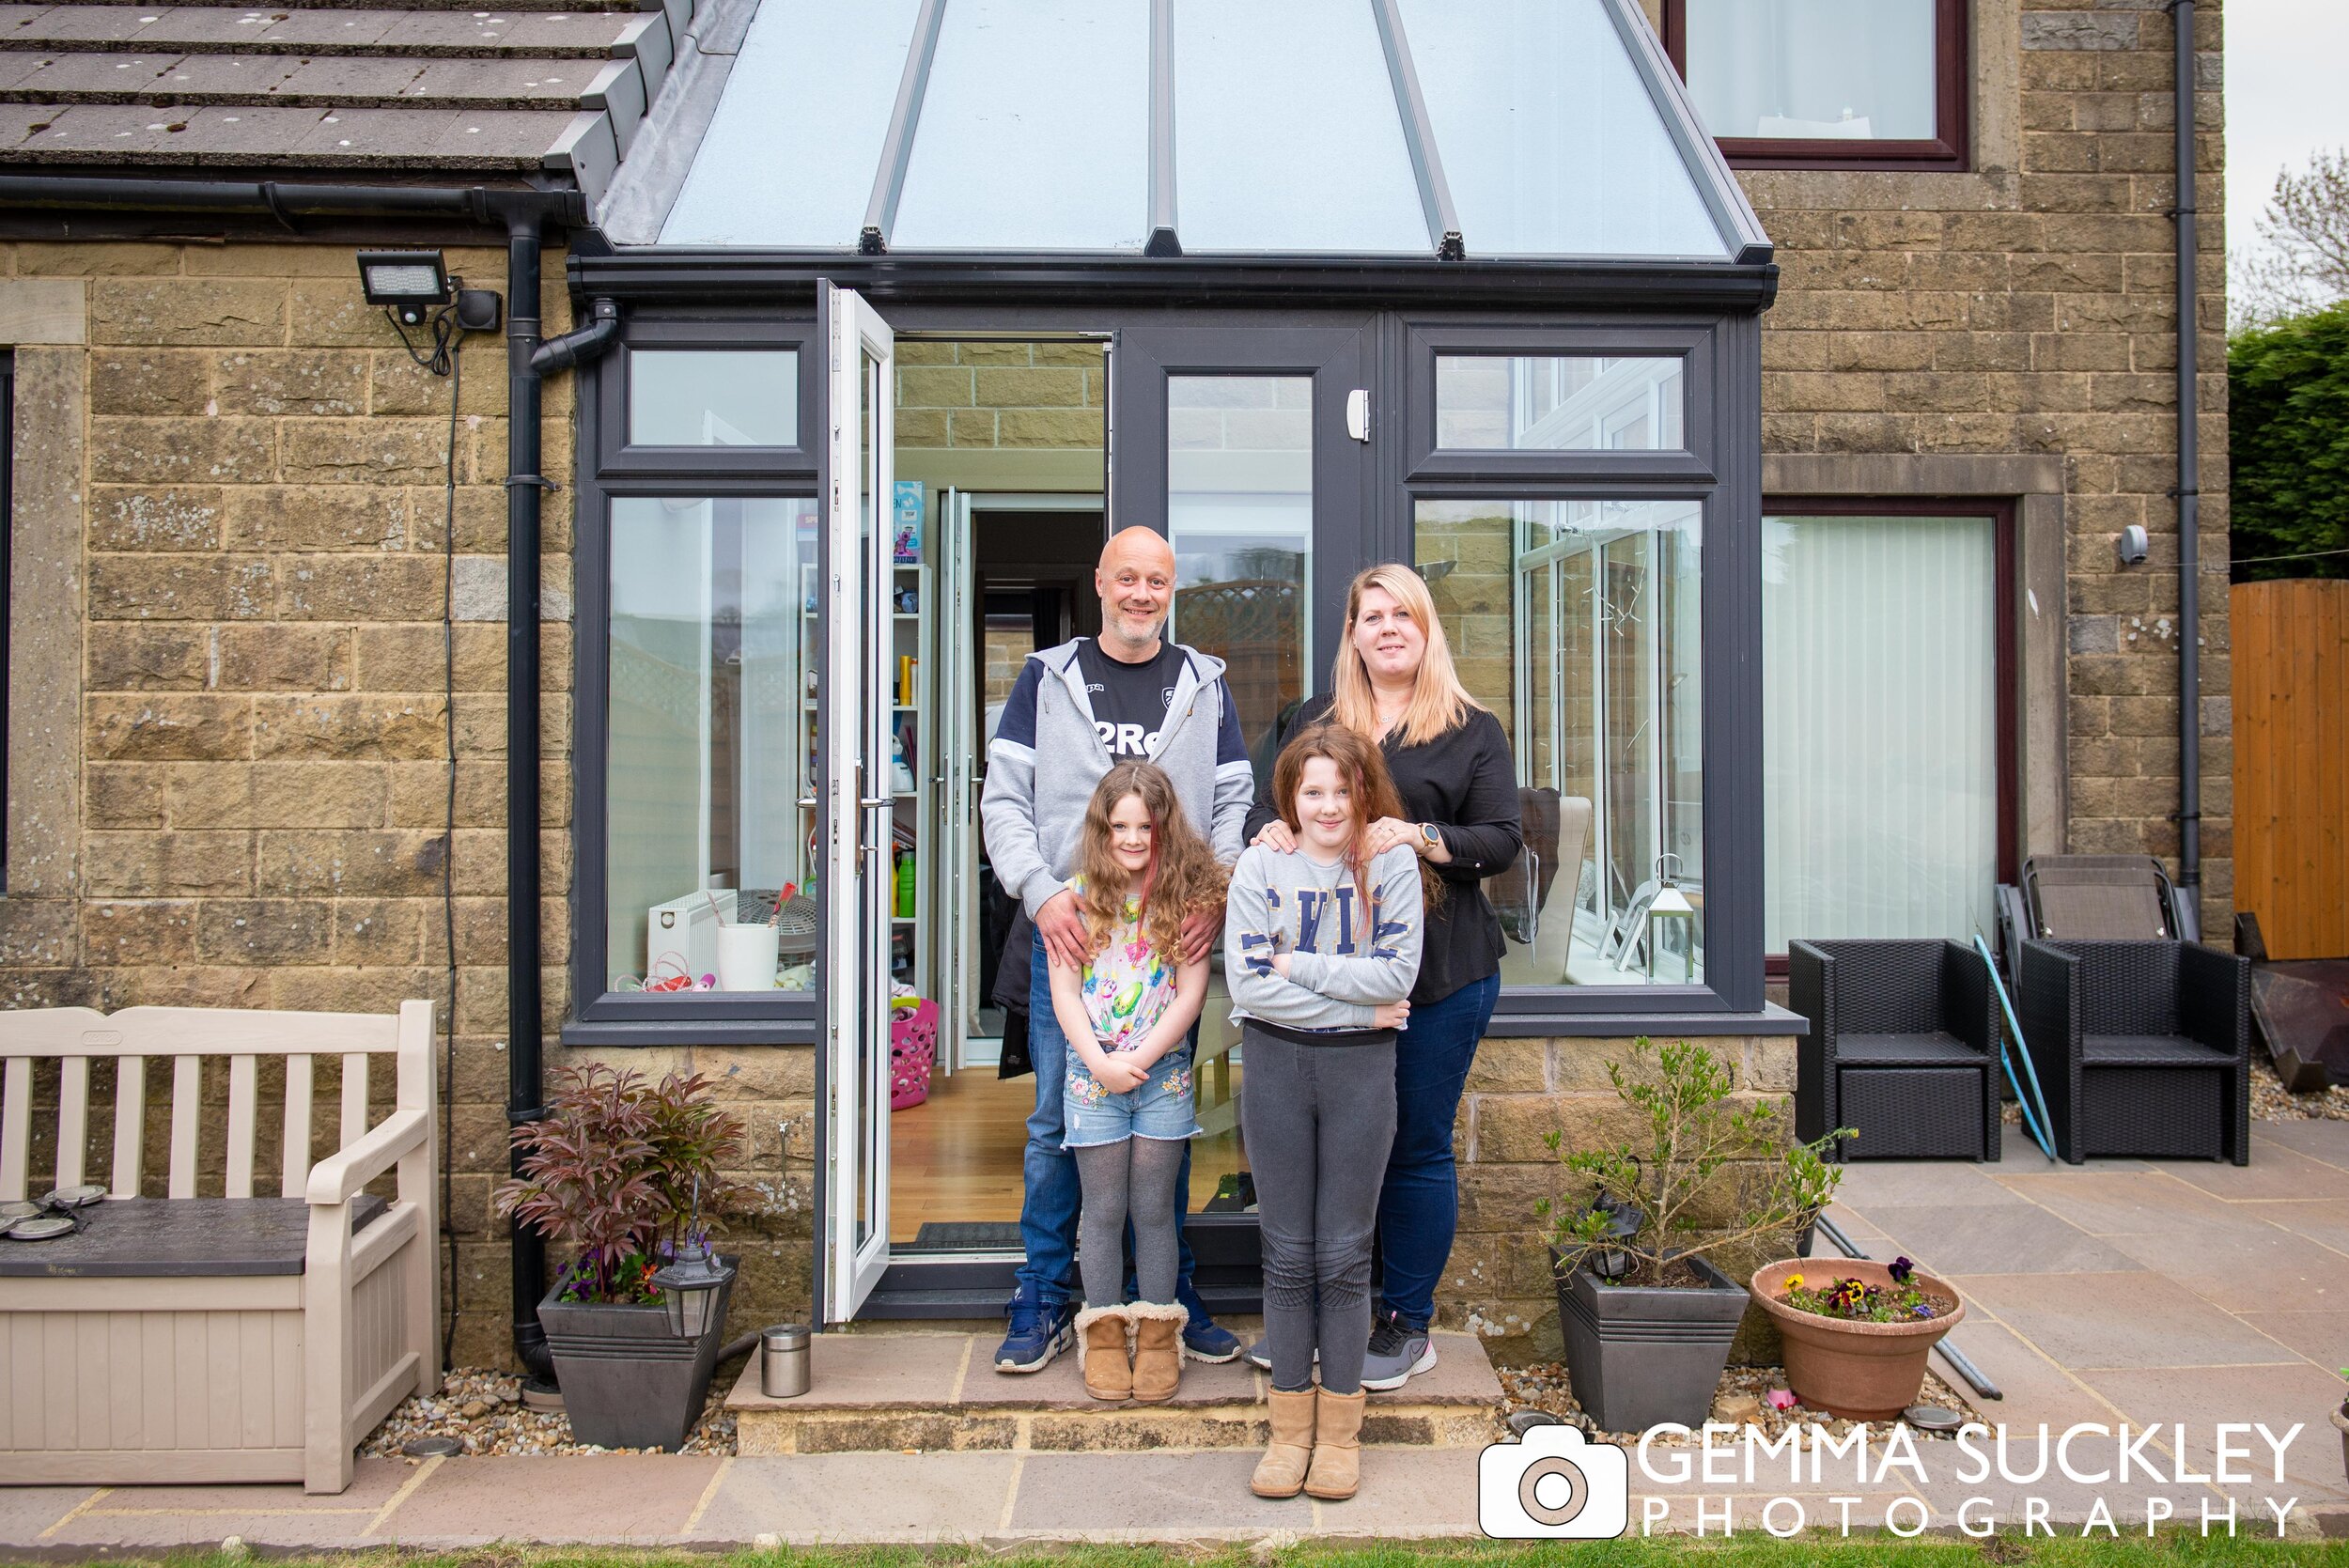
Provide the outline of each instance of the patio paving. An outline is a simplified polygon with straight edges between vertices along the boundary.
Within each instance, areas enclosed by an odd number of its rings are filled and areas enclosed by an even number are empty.
[[[2101,1499],[2120,1527],[2141,1529],[2149,1512],[2187,1524],[2232,1506],[2246,1532],[2272,1533],[2265,1499],[2295,1498],[2295,1532],[2349,1535],[2349,1485],[2326,1409],[2341,1399],[2349,1341],[2349,1123],[2256,1124],[2249,1168],[2121,1160],[2053,1167],[2012,1130],[2001,1164],[1850,1164],[1833,1217],[1874,1257],[1904,1252],[1959,1285],[1970,1311],[1952,1338],[2006,1396],[1978,1403],[1984,1421],[2006,1425],[2019,1472],[2046,1456],[2038,1436],[2081,1423],[2162,1427],[2145,1451],[2172,1479],[2110,1483],[1957,1479],[1952,1443],[1921,1444],[1932,1473],[1921,1483],[1890,1471],[1856,1489],[1847,1471],[1786,1482],[1781,1468],[1729,1485],[1633,1480],[1632,1529],[1653,1498],[1664,1529],[1694,1529],[1701,1498],[1713,1534],[1726,1508],[1740,1535],[1757,1530],[1772,1498],[1791,1498],[1813,1528],[1836,1528],[1847,1496],[1851,1529],[1872,1528],[1906,1493],[1946,1529],[1967,1497],[1983,1497],[2001,1526],[2019,1527],[2026,1497],[2045,1498],[2050,1523],[2072,1534]],[[1022,1441],[983,1452],[364,1460],[342,1498],[307,1498],[292,1486],[0,1487],[0,1551],[44,1553],[211,1545],[234,1534],[255,1548],[454,1547],[493,1542],[758,1545],[762,1543],[1254,1539],[1278,1530],[1302,1535],[1461,1536],[1476,1533],[1475,1449],[1366,1448],[1363,1495],[1351,1503],[1263,1502],[1245,1490],[1252,1453],[1223,1448],[1055,1453]],[[1013,1384],[972,1364],[967,1333],[902,1341],[902,1356],[842,1358],[817,1398],[830,1404],[942,1402],[947,1421],[978,1420],[1006,1400],[1055,1405],[1074,1374]],[[2174,1479],[2178,1464],[2211,1474],[2219,1421],[2302,1427],[2284,1453],[2284,1481],[2227,1484]],[[1193,1369],[1195,1398],[1230,1398],[1251,1380],[1236,1369]],[[2073,1459],[2112,1464],[2110,1441],[2076,1444]],[[2245,1432],[2255,1469],[2272,1462],[2258,1434]]]

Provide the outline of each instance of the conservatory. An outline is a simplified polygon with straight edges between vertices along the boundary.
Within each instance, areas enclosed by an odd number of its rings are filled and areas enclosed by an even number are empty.
[[[1283,711],[1328,682],[1352,574],[1397,559],[1425,576],[1468,685],[1510,732],[1528,854],[1489,887],[1509,940],[1495,1034],[1786,1033],[1763,1001],[1759,335],[1777,282],[1769,244],[1633,0],[764,0],[732,51],[681,59],[601,205],[603,246],[573,250],[573,287],[618,307],[619,343],[580,382],[570,1044],[713,1046],[812,1054],[823,1218],[817,1286],[827,1321],[943,1300],[1015,1251],[1027,1079],[1003,1076],[1008,1018],[997,985],[1008,915],[977,828],[988,733],[1024,654],[1098,628],[1092,568],[1107,532],[1141,524],[1166,535],[1178,563],[1171,635],[1222,659],[1260,769]],[[1217,1225],[1252,1226],[1235,1106],[1247,1070],[1214,1003],[1203,1026],[1191,1203],[1206,1283]],[[891,1051],[934,1024],[919,1106]]]

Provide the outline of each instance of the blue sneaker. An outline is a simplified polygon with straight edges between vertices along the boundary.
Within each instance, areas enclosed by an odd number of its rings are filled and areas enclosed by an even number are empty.
[[[1073,1346],[1075,1308],[1069,1300],[1047,1300],[1031,1294],[1023,1283],[1007,1305],[1008,1326],[1006,1337],[995,1353],[995,1371],[1005,1374],[1031,1374],[1044,1369],[1056,1356]]]
[[[1202,1300],[1189,1281],[1184,1281],[1177,1289],[1177,1298],[1190,1314],[1181,1335],[1185,1352],[1191,1359],[1211,1364],[1229,1362],[1240,1354],[1240,1344],[1236,1336],[1214,1322]]]

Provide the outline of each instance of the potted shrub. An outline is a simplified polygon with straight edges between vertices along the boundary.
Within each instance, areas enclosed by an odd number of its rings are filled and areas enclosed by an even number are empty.
[[[1536,1208],[1548,1230],[1570,1381],[1578,1401],[1604,1431],[1638,1431],[1665,1421],[1696,1425],[1705,1420],[1748,1300],[1748,1291],[1708,1261],[1707,1254],[1797,1230],[1827,1205],[1841,1174],[1821,1154],[1844,1128],[1808,1144],[1789,1141],[1787,1113],[1772,1102],[1733,1102],[1734,1074],[1711,1050],[1685,1042],[1656,1048],[1643,1037],[1634,1043],[1632,1074],[1611,1063],[1608,1072],[1617,1094],[1646,1123],[1646,1146],[1563,1151],[1562,1165],[1596,1190],[1584,1207],[1543,1199]],[[1562,1153],[1563,1136],[1554,1131],[1545,1139],[1553,1153]]]
[[[655,1086],[634,1072],[592,1065],[559,1073],[547,1119],[515,1127],[512,1140],[523,1155],[521,1175],[496,1189],[494,1204],[568,1252],[538,1311],[576,1439],[608,1448],[679,1448],[701,1412],[723,1338],[735,1268],[711,1254],[705,1219],[727,1213],[748,1191],[721,1173],[741,1155],[742,1128],[737,1120],[708,1101],[706,1079],[668,1074]]]
[[[1855,1421],[1889,1421],[1917,1401],[1931,1348],[1966,1312],[1955,1289],[1939,1279],[1918,1272],[1907,1258],[1900,1256],[1889,1265],[1861,1260],[1814,1263],[1797,1259],[1770,1264],[1752,1275],[1751,1294],[1781,1330],[1789,1385],[1806,1406]]]

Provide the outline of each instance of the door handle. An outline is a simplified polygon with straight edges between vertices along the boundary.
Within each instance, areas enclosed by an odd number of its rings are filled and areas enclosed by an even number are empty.
[[[860,798],[860,805],[864,809],[870,810],[893,807],[894,803],[894,797],[879,797],[877,798]]]

